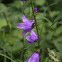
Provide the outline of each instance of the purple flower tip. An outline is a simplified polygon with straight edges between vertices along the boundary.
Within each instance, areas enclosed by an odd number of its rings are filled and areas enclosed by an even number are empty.
[[[29,59],[24,62],[39,62],[39,53],[35,53],[37,52],[33,53]]]
[[[37,12],[37,8],[34,8],[34,12]]]
[[[36,35],[34,31],[32,31],[30,32],[31,36],[26,36],[27,41],[28,39],[28,44],[30,44],[34,43],[34,41],[38,39],[38,35]]]
[[[25,0],[19,0],[22,1],[27,1]]]

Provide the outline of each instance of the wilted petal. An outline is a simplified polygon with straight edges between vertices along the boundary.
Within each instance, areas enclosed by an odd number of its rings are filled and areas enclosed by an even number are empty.
[[[22,17],[22,21],[25,22],[27,22],[28,21],[24,15]]]
[[[35,53],[32,54],[30,58],[29,58],[27,62],[39,62],[39,54],[35,52]]]

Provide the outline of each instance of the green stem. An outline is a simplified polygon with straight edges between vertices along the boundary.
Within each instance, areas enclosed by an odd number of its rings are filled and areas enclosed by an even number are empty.
[[[23,0],[23,15],[24,13],[24,4],[25,2]]]
[[[12,61],[13,62],[15,62],[13,59],[4,54],[0,53],[0,55],[5,57]]]
[[[10,30],[8,31],[11,32],[11,25],[8,19],[6,14],[3,12],[3,15],[6,20],[7,24],[7,27],[8,25]],[[3,37],[5,40],[5,32],[3,30],[3,35],[4,33]],[[6,58],[5,56],[4,62],[6,62]],[[6,53],[6,52],[5,51],[5,53]],[[11,58],[12,58],[12,57],[11,56]],[[11,60],[11,62],[12,62],[12,61]]]
[[[35,23],[37,33],[38,37],[38,48],[39,46],[39,36],[38,27],[36,17],[36,15],[34,15]]]
[[[24,47],[25,49],[25,38],[23,36],[23,59],[22,57],[23,61],[24,62],[24,59],[25,55],[24,57],[25,51]]]
[[[5,41],[5,33],[3,29],[3,38]],[[6,57],[4,57],[4,62],[6,62]],[[5,56],[6,54],[5,49],[4,51]]]
[[[24,47],[25,49],[25,39],[23,35],[23,53],[22,51],[23,57],[22,58],[23,62],[24,62],[24,57],[25,51]],[[25,2],[23,0],[23,14],[25,14],[24,11],[24,6]]]
[[[6,57],[4,57],[4,62],[6,62]],[[6,52],[4,51],[5,56],[6,54]]]
[[[5,42],[5,33],[3,28],[3,38]],[[4,62],[6,62],[6,57],[4,57]],[[6,54],[5,49],[4,51],[5,56]]]
[[[6,20],[7,24],[8,27],[9,25],[10,31],[11,33],[11,25],[9,21],[8,17],[3,11],[3,15]]]
[[[35,22],[36,29],[38,37],[38,50],[39,48],[39,44],[40,46],[39,41],[39,36],[38,27],[36,17],[36,15],[33,10],[34,8],[33,9],[33,4],[32,0],[31,1],[32,10]]]

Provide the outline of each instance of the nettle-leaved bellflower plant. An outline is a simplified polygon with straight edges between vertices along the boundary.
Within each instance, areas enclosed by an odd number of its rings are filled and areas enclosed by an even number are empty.
[[[39,53],[34,52],[29,59],[24,62],[39,62]]]
[[[34,22],[34,20],[32,20],[28,21],[24,15],[22,17],[22,21],[25,23],[21,23],[17,24],[17,28],[22,29],[23,29],[22,33],[22,37],[28,32],[32,32],[30,31],[34,28],[32,26]]]
[[[36,35],[34,31],[31,31],[30,34],[32,36],[26,36],[27,41],[28,39],[28,44],[30,44],[34,43],[35,40],[38,40],[38,35]]]

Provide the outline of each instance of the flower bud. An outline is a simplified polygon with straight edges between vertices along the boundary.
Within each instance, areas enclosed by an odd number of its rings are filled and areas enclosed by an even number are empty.
[[[37,8],[34,8],[34,12],[37,12]]]

